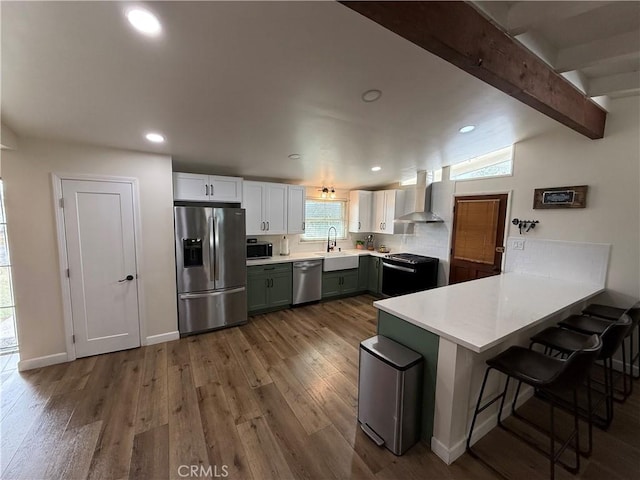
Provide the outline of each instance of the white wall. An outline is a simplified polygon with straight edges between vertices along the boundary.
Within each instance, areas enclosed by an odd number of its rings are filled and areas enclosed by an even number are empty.
[[[172,184],[171,158],[167,156],[140,153],[21,137],[19,149],[14,151],[3,151],[2,175],[5,186],[9,238],[13,269],[14,290],[21,361],[66,352],[64,335],[63,314],[52,188],[50,173],[73,174],[95,174],[138,178],[141,217],[142,255],[139,272],[145,297],[146,315],[144,322],[147,330],[141,332],[142,338],[177,331]]]
[[[554,240],[612,244],[611,257],[607,285],[608,291],[599,301],[628,305],[640,298],[640,144],[638,137],[640,130],[640,105],[636,97],[612,100],[604,139],[590,140],[561,125],[547,134],[518,143],[515,147],[514,174],[509,177],[458,182],[448,182],[448,169],[443,170],[443,182],[434,184],[432,210],[446,220],[444,224],[417,224],[414,235],[377,235],[377,242],[389,245],[393,251],[404,251],[437,257],[441,259],[440,285],[448,274],[448,263],[452,217],[453,195],[512,191],[509,220],[516,218],[541,221],[536,228],[521,237]],[[588,184],[587,209],[533,210],[532,205],[534,188],[579,185]],[[506,236],[519,236],[518,228],[509,223]]]
[[[638,213],[640,206],[640,143],[637,136],[640,131],[639,102],[634,97],[612,100],[604,139],[590,140],[560,125],[551,133],[515,144],[514,176],[492,179],[455,182],[455,194],[461,194],[509,190],[513,190],[510,219],[516,218],[541,221],[537,227],[521,237],[612,244],[611,258],[607,283],[608,293],[603,300],[628,305],[640,297],[640,225]],[[588,184],[587,209],[536,210],[532,209],[534,189],[538,188]],[[519,236],[518,228],[510,224],[507,236]]]

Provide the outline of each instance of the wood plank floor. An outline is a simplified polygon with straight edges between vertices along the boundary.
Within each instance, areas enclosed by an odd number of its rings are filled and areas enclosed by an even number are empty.
[[[501,474],[466,454],[448,467],[420,443],[400,458],[374,445],[357,427],[358,342],[376,333],[374,298],[366,295],[252,317],[248,325],[142,348],[84,359],[18,374],[15,357],[0,357],[0,476],[4,479],[76,478],[129,479],[185,478],[192,464],[200,476],[236,479],[436,479],[547,478],[547,460],[501,431],[495,430],[478,443],[477,449]],[[616,419],[608,432],[595,431],[595,453],[583,463],[580,476],[575,477],[558,467],[557,478],[638,478],[640,474],[640,384],[636,384],[635,394],[623,405],[616,405]],[[543,415],[545,411],[532,401],[526,406],[532,415]]]

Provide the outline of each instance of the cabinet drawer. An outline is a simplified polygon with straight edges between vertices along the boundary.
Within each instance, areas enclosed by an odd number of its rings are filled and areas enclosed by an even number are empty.
[[[247,267],[247,275],[249,276],[262,275],[267,274],[292,272],[292,265],[289,261],[285,263],[278,263],[274,264],[262,265],[251,266]]]

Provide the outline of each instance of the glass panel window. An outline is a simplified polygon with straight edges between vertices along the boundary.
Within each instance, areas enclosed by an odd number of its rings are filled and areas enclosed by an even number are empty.
[[[302,240],[307,241],[313,241],[326,240],[328,236],[329,227],[336,227],[337,239],[346,239],[346,201],[342,200],[331,200],[307,199],[305,203],[305,232],[302,236]]]
[[[510,176],[513,172],[513,146],[512,146],[484,155],[476,157],[454,165],[450,166],[450,180],[460,181],[503,176]]]
[[[17,349],[17,340],[13,291],[12,283],[11,266],[7,236],[7,229],[4,202],[4,194],[2,181],[0,179],[0,352]]]

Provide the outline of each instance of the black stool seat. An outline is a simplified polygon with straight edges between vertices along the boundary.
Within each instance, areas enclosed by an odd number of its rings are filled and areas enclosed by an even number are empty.
[[[626,311],[625,309],[606,305],[596,304],[590,304],[584,309],[582,313],[586,315],[601,317],[610,320],[616,320],[620,318]]]
[[[571,316],[559,322],[558,325],[565,328],[589,335],[594,334],[601,334],[611,325],[610,321],[585,315],[571,315]]]
[[[531,344],[535,343],[540,344],[546,347],[552,348],[566,354],[584,348],[590,340],[590,336],[584,334],[561,328],[554,327],[550,327],[531,337]]]
[[[492,358],[486,362],[488,366],[514,378],[536,387],[544,387],[549,388],[555,379],[564,367],[566,362],[563,360],[547,356],[541,353],[533,351],[523,347],[513,346],[503,352]]]

